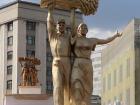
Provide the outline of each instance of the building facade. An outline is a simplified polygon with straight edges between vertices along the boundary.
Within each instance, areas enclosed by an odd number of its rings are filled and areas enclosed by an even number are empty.
[[[140,75],[139,77],[140,69],[140,24],[140,19],[137,19],[135,18],[126,26],[123,32],[123,36],[121,38],[117,38],[115,41],[111,42],[109,46],[103,50],[102,57],[102,66],[103,71],[102,78],[102,83],[103,87],[102,92],[102,104],[105,105],[139,105],[140,101],[139,99],[140,95],[140,83],[139,85],[140,79]]]
[[[91,57],[93,68],[93,93],[91,94],[96,95],[102,96],[101,95],[102,87],[101,83],[102,69],[102,64],[101,66],[102,62],[102,58],[101,60],[102,56],[102,52],[101,54],[102,50],[107,46],[97,46],[95,50],[95,51],[92,52]]]
[[[52,76],[51,69],[52,57],[48,40],[47,31],[47,26],[46,22],[47,18],[47,9],[42,9],[39,4],[31,3],[23,1],[16,1],[11,3],[10,3],[1,7],[0,8],[0,78],[1,76],[0,83],[0,105],[2,105],[1,103],[3,102],[5,93],[6,94],[17,94],[18,92],[18,86],[20,83],[21,79],[20,75],[21,73],[21,69],[20,65],[18,61],[18,57],[26,57],[34,56],[39,59],[41,60],[41,64],[37,69],[39,70],[38,75],[39,81],[42,87],[42,92],[43,94],[48,93],[52,93],[53,86],[52,85]],[[54,17],[55,21],[60,18],[64,18],[68,27],[67,26],[67,31],[69,30],[70,22],[70,12],[66,10],[62,10],[58,9],[54,11]],[[82,16],[80,12],[76,12],[76,24],[78,24],[83,21]]]
[[[101,97],[97,95],[92,95],[91,98],[91,105],[101,105]]]

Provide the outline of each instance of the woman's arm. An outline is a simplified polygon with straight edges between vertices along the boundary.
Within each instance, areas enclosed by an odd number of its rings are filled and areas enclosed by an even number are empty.
[[[122,35],[122,33],[120,33],[116,32],[118,33],[113,36],[106,39],[97,39],[96,37],[96,41],[97,45],[100,44],[106,44],[114,40],[118,37],[121,37]]]

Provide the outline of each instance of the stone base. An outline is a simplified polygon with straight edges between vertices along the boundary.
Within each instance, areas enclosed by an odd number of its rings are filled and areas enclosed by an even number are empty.
[[[41,86],[19,86],[19,94],[41,94]]]
[[[16,95],[6,95],[4,99],[4,105],[53,105],[53,100],[52,96],[44,95],[40,95],[42,94],[38,95],[40,94],[36,95],[32,94],[34,95],[29,94],[31,95],[27,95],[23,94],[25,95],[18,94]]]

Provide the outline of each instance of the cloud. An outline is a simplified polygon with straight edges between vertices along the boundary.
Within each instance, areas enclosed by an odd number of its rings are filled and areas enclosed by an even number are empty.
[[[0,6],[10,2],[14,1],[16,0],[0,0]]]
[[[87,37],[91,37],[89,38],[93,37],[100,38],[106,38],[110,36],[113,36],[115,33],[115,31],[111,30],[106,30],[99,28],[95,28],[97,27],[93,28],[90,28],[88,32]]]
[[[140,12],[139,14],[140,6],[140,0],[100,0],[99,5],[98,11],[97,11],[95,15],[85,16],[84,17],[85,23],[88,24],[89,27],[98,27],[103,28],[109,30],[114,30],[115,32],[115,30],[123,27],[127,25],[134,17],[139,18],[140,18]]]

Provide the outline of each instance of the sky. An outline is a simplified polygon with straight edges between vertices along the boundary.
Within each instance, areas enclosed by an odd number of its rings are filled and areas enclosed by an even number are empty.
[[[88,26],[89,30],[88,35],[90,37],[96,37],[103,38],[108,36],[112,36],[117,30],[122,31],[127,25],[134,17],[139,18],[140,18],[140,11],[139,13],[140,7],[140,0],[99,0],[99,7],[95,15],[85,16],[84,17],[84,21]],[[10,2],[15,0],[0,0],[0,5]],[[25,0],[28,1],[34,2],[38,2],[41,0]]]
[[[84,17],[85,22],[88,24],[89,28],[89,32],[90,36],[104,37],[105,36],[112,36],[117,30],[122,31],[127,25],[134,17],[136,18],[140,18],[140,11],[139,13],[140,7],[140,0],[100,0],[99,5],[99,7],[97,13],[93,16],[88,16]]]

